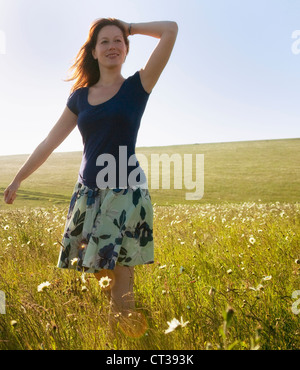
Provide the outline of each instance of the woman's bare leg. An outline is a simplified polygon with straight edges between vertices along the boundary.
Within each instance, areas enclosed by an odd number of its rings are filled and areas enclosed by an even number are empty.
[[[132,337],[139,337],[145,333],[147,329],[147,322],[145,317],[142,313],[135,310],[135,302],[133,289],[134,279],[134,267],[128,267],[117,265],[114,270],[103,270],[95,275],[99,281],[102,277],[108,276],[111,280],[109,289],[105,289],[104,291],[110,301],[110,311],[108,321],[109,319],[110,334],[115,335],[115,330],[118,326],[125,335]]]
[[[134,267],[129,267],[117,265],[114,270],[104,270],[104,269],[94,275],[99,282],[102,277],[107,277],[111,280],[109,286],[103,290],[107,297],[110,301],[110,308],[109,321],[111,327],[113,324],[114,318],[117,318],[121,314],[123,318],[134,311],[135,305],[133,289],[134,277]]]
[[[117,265],[114,270],[114,282],[112,286],[111,293],[111,309],[112,313],[117,313],[119,312],[123,314],[127,314],[134,310],[135,306],[133,287],[134,279],[134,267],[129,267],[125,266]]]

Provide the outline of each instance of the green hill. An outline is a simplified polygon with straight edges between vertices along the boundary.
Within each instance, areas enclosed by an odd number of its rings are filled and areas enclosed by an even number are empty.
[[[271,140],[236,142],[152,147],[137,148],[137,155],[142,154],[147,158],[149,167],[148,180],[153,202],[159,205],[194,202],[185,199],[186,193],[196,191],[185,189],[174,189],[174,175],[173,166],[171,166],[170,189],[162,189],[162,180],[160,167],[160,184],[159,189],[152,189],[151,180],[155,174],[151,172],[151,164],[156,155],[166,154],[169,159],[174,153],[178,158],[182,158],[183,172],[184,176],[184,154],[192,154],[193,172],[193,181],[196,177],[196,154],[204,154],[204,196],[195,203],[206,203],[260,201],[264,203],[269,202],[300,202],[300,139],[283,139],[281,140]],[[68,153],[53,153],[45,163],[30,177],[23,182],[13,207],[34,206],[47,206],[53,204],[67,205],[69,201],[77,176],[81,160],[82,152],[72,152]],[[29,155],[15,155],[13,156],[0,156],[1,175],[0,182],[0,188],[1,194]],[[6,209],[13,206],[5,205],[2,200],[0,207]],[[176,171],[175,178],[179,179]]]

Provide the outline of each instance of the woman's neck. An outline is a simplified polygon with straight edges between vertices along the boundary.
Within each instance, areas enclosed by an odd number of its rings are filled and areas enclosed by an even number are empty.
[[[95,84],[98,86],[108,87],[113,85],[118,84],[124,81],[124,79],[122,75],[121,74],[121,70],[119,69],[113,70],[101,69],[100,72],[100,77],[99,81]]]

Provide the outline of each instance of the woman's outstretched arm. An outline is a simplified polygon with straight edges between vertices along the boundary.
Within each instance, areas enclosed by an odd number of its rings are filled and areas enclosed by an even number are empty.
[[[157,45],[146,64],[141,70],[140,72],[142,84],[145,90],[150,93],[155,85],[168,61],[174,46],[177,37],[178,29],[177,23],[172,21],[153,21],[155,22],[137,23],[125,23],[125,25],[128,30],[128,34],[133,35],[138,34],[150,36],[160,39]]]
[[[70,133],[76,126],[77,120],[77,116],[73,113],[72,113],[67,106],[60,118],[56,124],[49,133],[48,135],[37,147],[17,173],[14,179],[6,189],[4,192],[4,201],[8,204],[12,204],[16,197],[16,193],[22,182],[42,165],[50,155],[63,141]]]

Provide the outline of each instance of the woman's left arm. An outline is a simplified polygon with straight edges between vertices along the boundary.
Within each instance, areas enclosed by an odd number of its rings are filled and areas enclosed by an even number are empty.
[[[178,26],[176,22],[170,21],[153,21],[155,22],[139,23],[135,23],[127,24],[129,33],[130,30],[130,35],[138,34],[151,36],[160,39],[157,45],[146,64],[140,71],[141,81],[144,88],[149,94],[154,87],[168,61],[175,43],[178,31]]]

